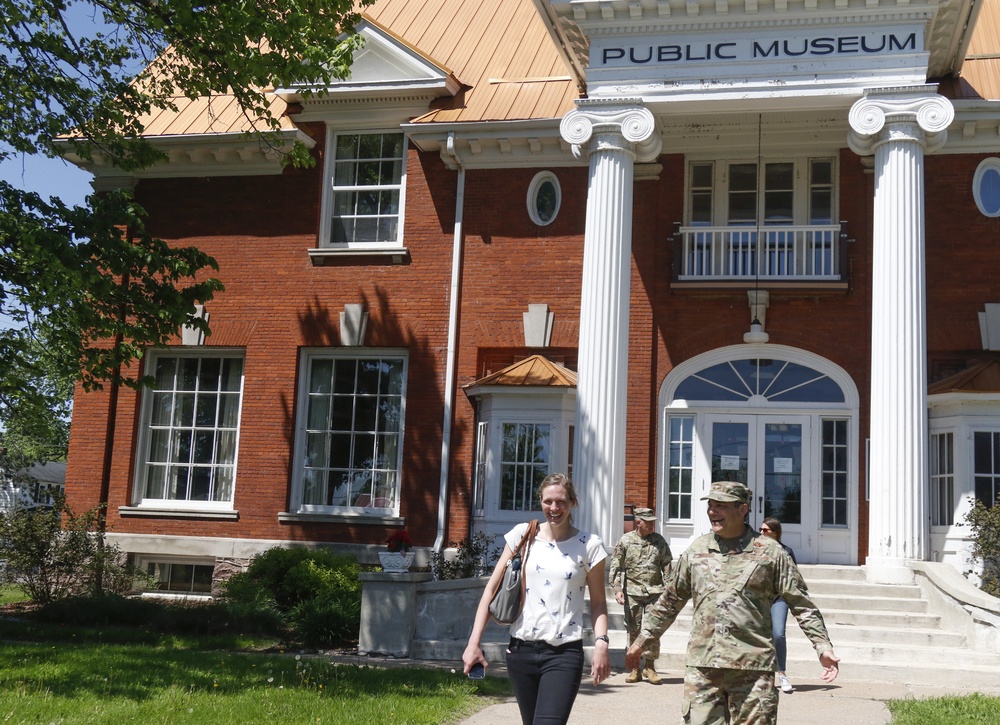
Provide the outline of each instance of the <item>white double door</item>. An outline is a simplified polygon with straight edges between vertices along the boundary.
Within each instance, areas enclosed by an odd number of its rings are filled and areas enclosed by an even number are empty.
[[[742,482],[750,488],[752,495],[748,523],[758,531],[764,518],[773,516],[781,521],[783,532],[782,541],[793,549],[799,563],[814,563],[817,559],[814,533],[817,529],[818,493],[811,452],[815,449],[809,417],[788,415],[705,415],[700,433],[703,457],[701,462],[702,478],[705,491],[712,481],[728,480]],[[700,520],[704,530],[708,530],[707,517],[702,513]]]

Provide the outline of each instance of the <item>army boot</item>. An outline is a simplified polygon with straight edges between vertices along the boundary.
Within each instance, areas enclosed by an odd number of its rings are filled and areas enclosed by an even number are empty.
[[[639,669],[633,669],[631,671],[626,679],[626,683],[630,683],[628,684],[639,682],[642,678],[642,676]]]
[[[654,665],[654,660],[650,659],[645,659],[645,667],[641,674],[650,684],[656,685],[661,683],[661,677],[655,672]]]

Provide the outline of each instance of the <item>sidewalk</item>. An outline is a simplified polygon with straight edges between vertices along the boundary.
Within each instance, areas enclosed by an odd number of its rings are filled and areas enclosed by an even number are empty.
[[[795,693],[780,694],[779,725],[814,725],[833,722],[845,725],[885,725],[891,722],[891,716],[884,702],[891,699],[922,698],[969,695],[976,691],[1000,697],[1000,683],[992,690],[922,686],[893,683],[849,680],[843,668],[840,677],[830,685],[817,678],[793,677]],[[607,681],[596,687],[585,677],[568,725],[603,725],[644,721],[681,724],[681,707],[683,692],[683,671],[661,671],[662,684],[654,686],[645,682],[625,684],[626,673],[614,672]],[[431,667],[453,670],[460,676],[461,662],[435,662],[342,654],[332,659],[346,663],[382,667]],[[507,701],[492,705],[462,721],[459,725],[508,725],[521,721],[516,704],[512,697]],[[491,663],[490,676],[505,676],[503,663]]]
[[[891,716],[884,702],[891,699],[920,698],[971,694],[972,690],[841,680],[828,684],[819,679],[796,678],[793,682],[796,689],[792,694],[780,694],[779,725],[816,725],[820,723],[842,723],[846,725],[883,725],[891,722]],[[625,673],[614,674],[597,688],[585,679],[569,721],[569,725],[607,725],[611,723],[647,721],[661,723],[681,723],[681,705],[683,693],[683,673],[678,671],[661,672],[663,683],[655,686],[647,683],[625,684]],[[520,719],[516,704],[512,697],[509,702],[493,705],[463,721],[460,725],[495,725],[517,723]],[[997,689],[987,694],[1000,695],[1000,682]]]

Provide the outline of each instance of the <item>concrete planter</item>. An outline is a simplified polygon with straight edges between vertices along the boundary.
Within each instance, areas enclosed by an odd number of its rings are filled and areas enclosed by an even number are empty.
[[[379,552],[379,558],[381,566],[384,572],[391,573],[399,573],[408,571],[414,559],[414,552]]]

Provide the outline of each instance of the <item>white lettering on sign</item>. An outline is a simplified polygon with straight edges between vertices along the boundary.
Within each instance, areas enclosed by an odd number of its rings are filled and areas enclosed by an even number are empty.
[[[592,61],[597,58],[600,66],[611,67],[697,62],[783,60],[807,57],[839,57],[884,55],[918,52],[918,32],[901,33],[884,32],[875,34],[761,39],[743,38],[716,42],[621,44],[598,47],[599,53],[591,55]]]

